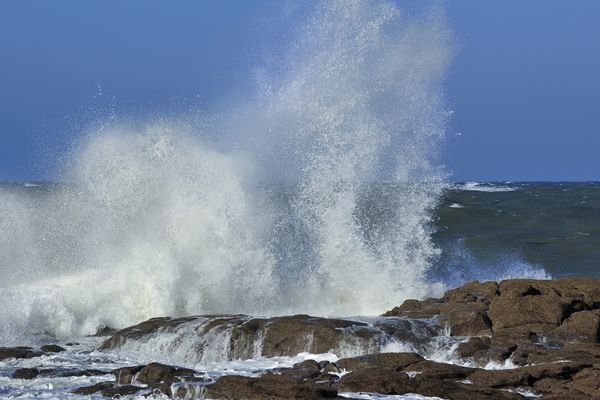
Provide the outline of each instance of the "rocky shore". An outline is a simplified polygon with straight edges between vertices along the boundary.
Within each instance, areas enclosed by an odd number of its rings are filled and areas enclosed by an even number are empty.
[[[276,368],[249,376],[233,375],[210,376],[203,371],[156,362],[107,370],[51,370],[33,367],[14,369],[13,379],[34,379],[49,375],[72,376],[90,375],[107,376],[106,380],[74,390],[76,394],[110,397],[133,394],[144,395],[161,394],[175,398],[242,399],[288,399],[351,398],[360,392],[386,394],[415,394],[446,399],[521,399],[529,397],[548,399],[600,399],[600,279],[569,278],[557,280],[509,280],[501,282],[472,282],[447,292],[440,299],[408,300],[377,318],[361,319],[320,318],[303,315],[268,318],[257,318],[241,315],[219,315],[178,318],[155,318],[110,334],[101,346],[102,351],[135,351],[143,348],[158,349],[157,359],[176,351],[186,365],[204,365],[209,361],[291,356],[304,352],[316,354],[331,352],[338,356],[335,361],[304,360],[288,368]],[[0,348],[0,359],[33,359],[65,349],[55,345],[39,348]],[[436,357],[436,347],[449,356],[444,361]]]

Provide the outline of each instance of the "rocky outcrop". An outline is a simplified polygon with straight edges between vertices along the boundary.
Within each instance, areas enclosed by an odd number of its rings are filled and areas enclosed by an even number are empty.
[[[192,340],[196,354],[190,354],[190,361],[202,361],[210,348],[212,353],[219,353],[222,359],[244,359],[260,357],[294,356],[301,352],[324,353],[331,351],[344,355],[351,349],[360,353],[378,353],[382,345],[390,342],[405,341],[416,345],[427,342],[439,334],[439,328],[426,321],[413,321],[401,318],[378,318],[369,323],[342,319],[324,318],[301,315],[267,318],[254,318],[242,315],[203,316],[173,319],[169,318],[155,318],[117,332],[102,344],[103,349],[114,349],[137,343],[145,343],[163,334],[179,335],[186,340]]]
[[[558,280],[508,280],[500,283],[492,282],[471,282],[459,288],[448,291],[441,299],[407,300],[402,305],[387,312],[383,316],[402,316],[418,318],[436,318],[439,323],[448,327],[453,336],[525,336],[533,334],[561,342],[575,341],[582,342],[597,342],[600,336],[600,280],[581,278],[566,278]]]

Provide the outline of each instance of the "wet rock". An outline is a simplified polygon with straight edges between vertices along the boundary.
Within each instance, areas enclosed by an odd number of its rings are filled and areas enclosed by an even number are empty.
[[[325,362],[319,363],[321,367],[321,371],[325,373],[336,374],[340,373],[342,371],[339,366],[335,363],[334,363],[326,361]]]
[[[566,379],[584,369],[592,366],[591,364],[570,362],[558,363],[530,366],[512,369],[498,370],[479,370],[474,372],[469,376],[469,380],[478,385],[492,387],[506,387],[533,386],[536,381],[549,378],[556,379]]]
[[[48,353],[56,353],[66,351],[63,347],[53,344],[49,345],[45,345],[40,348],[41,350],[42,351]]]
[[[297,363],[293,365],[293,369],[300,370],[304,370],[308,372],[313,372],[317,373],[321,371],[322,367],[314,360],[306,360],[299,363]]]
[[[401,316],[413,318],[436,318],[441,326],[449,326],[452,335],[459,336],[465,336],[490,335],[492,332],[492,325],[490,320],[487,315],[487,305],[484,301],[462,302],[446,302],[441,299],[428,299],[421,302],[414,300],[407,300],[400,306],[387,312],[382,316]],[[473,296],[473,299],[480,299]]]
[[[112,373],[115,377],[116,383],[124,385],[132,383],[135,377],[144,367],[143,365],[139,365],[141,366],[124,367],[112,370]]]
[[[151,386],[155,386],[165,382],[169,383],[185,379],[189,380],[194,379],[195,371],[190,369],[176,367],[159,363],[150,363],[142,368],[137,375],[136,380],[137,382]]]
[[[118,348],[128,340],[141,339],[148,335],[160,331],[173,332],[178,326],[184,323],[195,319],[195,317],[178,318],[162,317],[150,319],[141,323],[116,332],[102,344],[101,349],[111,349]]]
[[[146,388],[130,385],[124,385],[122,386],[113,386],[102,389],[101,392],[102,396],[111,398],[115,398],[117,396],[121,396],[132,395]]]
[[[401,370],[413,364],[424,361],[424,358],[415,353],[381,353],[379,354],[370,354],[362,356],[350,358],[341,359],[336,362],[337,366],[347,371],[358,371],[364,369],[371,369],[375,368],[382,369],[388,369]]]
[[[457,348],[456,352],[459,357],[463,359],[472,359],[477,362],[485,360],[489,360],[489,356],[491,343],[491,338],[483,336],[485,337],[472,337],[466,342],[460,343]]]
[[[74,390],[73,391],[74,394],[83,395],[90,395],[101,391],[107,389],[111,388],[114,386],[112,382],[101,382],[93,385],[81,387]]]
[[[268,373],[257,378],[237,376],[223,376],[214,384],[206,387],[206,398],[259,400],[268,399],[272,400],[281,399],[314,399],[337,398],[337,390],[331,387],[330,382],[322,383],[317,383],[308,381],[299,381],[288,375],[279,375]]]
[[[377,369],[373,368],[356,371],[342,377],[335,385],[340,392],[372,392],[390,395],[400,395],[410,393],[420,394],[426,396],[433,396],[450,399],[463,400],[523,399],[518,395],[492,388],[479,387],[450,380],[430,379],[412,379],[405,373],[391,369]]]
[[[20,359],[38,357],[43,355],[43,352],[35,350],[29,347],[18,346],[20,347],[0,347],[0,360],[12,358]]]
[[[35,368],[21,368],[16,370],[15,371],[10,378],[15,379],[32,379],[36,378],[39,374],[39,370]]]
[[[128,341],[141,341],[161,333],[179,333],[188,339],[196,335],[198,343],[197,360],[202,359],[204,349],[212,343],[214,336],[228,337],[229,345],[225,356],[229,359],[245,359],[258,357],[294,356],[301,352],[324,353],[331,351],[341,354],[350,348],[363,353],[379,352],[382,343],[397,341],[409,341],[413,343],[425,343],[438,333],[437,328],[427,321],[412,321],[401,318],[381,318],[369,324],[362,322],[341,319],[313,317],[306,315],[298,315],[269,318],[252,318],[241,315],[229,316],[203,316],[173,319],[167,318],[155,318],[117,332],[102,344],[102,348],[109,349],[118,348]]]
[[[427,360],[424,360],[406,367],[404,369],[405,372],[418,372],[414,379],[418,381],[426,379],[444,380],[448,379],[459,380],[463,380],[472,374],[475,370],[472,368],[468,368],[456,365],[443,363],[439,363]]]

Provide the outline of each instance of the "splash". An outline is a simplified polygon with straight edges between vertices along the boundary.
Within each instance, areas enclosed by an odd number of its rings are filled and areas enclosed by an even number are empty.
[[[221,126],[199,129],[169,123],[106,127],[89,135],[65,161],[63,181],[69,183],[28,192],[0,192],[0,268],[4,278],[0,286],[0,335],[5,342],[25,332],[47,332],[62,336],[92,333],[101,325],[121,327],[153,316],[216,313],[278,314],[298,311],[322,315],[377,314],[409,297],[423,297],[441,288],[426,281],[426,273],[437,252],[430,239],[430,214],[445,184],[436,160],[447,117],[440,85],[451,54],[450,36],[438,9],[419,17],[406,18],[393,4],[385,2],[330,1],[319,4],[282,60],[283,67],[240,107],[222,112]]]

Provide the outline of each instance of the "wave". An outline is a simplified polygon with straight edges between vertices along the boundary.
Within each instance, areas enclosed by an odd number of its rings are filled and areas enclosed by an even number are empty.
[[[427,271],[439,252],[431,242],[431,214],[446,184],[437,157],[447,118],[440,84],[451,56],[451,36],[438,9],[410,19],[390,2],[328,1],[316,5],[272,79],[261,83],[257,94],[248,95],[245,106],[222,110],[219,122],[199,128],[180,123],[159,122],[105,126],[85,136],[64,159],[61,181],[68,182],[43,193],[1,192],[0,209],[0,270],[4,279],[0,285],[0,336],[3,341],[16,341],[31,332],[47,332],[61,336],[90,334],[100,326],[122,327],[155,316],[212,313],[242,313],[264,315],[304,312],[321,315],[378,314],[409,297],[422,297],[440,292],[441,286],[427,281]],[[361,194],[368,182],[392,181],[381,197],[390,203],[381,222],[366,229],[358,217]],[[285,182],[285,200],[268,182]],[[380,209],[376,199],[371,209]]]
[[[493,192],[507,192],[514,191],[518,190],[518,187],[504,185],[491,183],[467,182],[466,183],[453,186],[455,189],[467,191]]]

